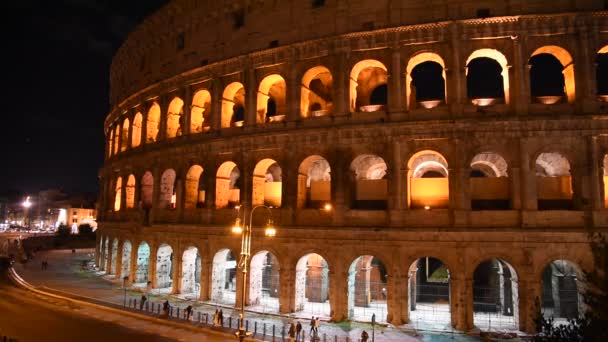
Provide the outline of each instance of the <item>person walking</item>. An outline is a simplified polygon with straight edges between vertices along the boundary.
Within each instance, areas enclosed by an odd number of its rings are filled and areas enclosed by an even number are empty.
[[[361,334],[361,342],[367,342],[369,338],[369,335],[368,334],[364,329]]]
[[[224,310],[220,309],[219,314],[219,323],[222,328],[223,326],[223,319],[224,319],[223,315],[223,311]]]
[[[213,321],[213,326],[216,327],[219,325],[219,311],[220,310],[216,309],[214,314]]]
[[[314,331],[315,327],[315,319],[314,315],[311,319],[310,324],[310,328],[309,335],[312,336],[313,336]]]
[[[292,322],[290,325],[289,331],[288,332],[289,336],[289,340],[290,342],[294,342],[295,341],[296,333],[296,328],[294,323]]]
[[[192,309],[193,311],[192,305],[188,305],[188,306],[185,311],[186,313],[186,320],[190,320],[190,318],[192,314]]]
[[[166,300],[163,304],[163,315],[166,317],[170,316],[169,315],[169,308],[170,306],[168,300]]]
[[[297,321],[296,328],[296,341],[298,341],[300,340],[300,336],[302,332],[302,326],[300,322],[301,321]]]
[[[314,322],[314,326],[315,336],[318,336],[318,331],[320,323],[320,317],[317,317]]]
[[[144,304],[147,301],[147,297],[144,295],[141,296],[140,307],[140,311],[143,310]]]

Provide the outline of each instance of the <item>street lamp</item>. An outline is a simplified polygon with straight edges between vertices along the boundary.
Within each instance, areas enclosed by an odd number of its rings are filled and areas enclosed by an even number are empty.
[[[265,228],[265,236],[270,237],[275,237],[277,232],[272,221],[272,213],[269,206],[261,205],[257,205],[252,208],[249,214],[249,221],[245,220],[247,219],[246,210],[243,210],[243,222],[241,222],[240,212],[241,206],[234,207],[237,209],[237,217],[234,225],[231,229],[232,233],[241,235],[241,253],[238,266],[241,270],[243,276],[241,284],[241,308],[239,329],[236,335],[241,342],[252,333],[247,332],[245,326],[245,298],[248,268],[249,266],[248,261],[250,257],[251,248],[252,228],[253,224],[252,220],[254,211],[259,208],[266,208],[270,215],[270,217]]]
[[[24,208],[24,226],[28,228],[29,228],[28,211],[32,204],[32,203],[30,200],[30,196],[27,196],[23,203],[22,201],[22,205]],[[27,221],[27,226],[26,224]]]

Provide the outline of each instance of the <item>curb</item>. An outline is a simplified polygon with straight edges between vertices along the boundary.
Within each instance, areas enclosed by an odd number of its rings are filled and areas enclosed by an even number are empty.
[[[130,317],[155,323],[170,326],[176,328],[186,329],[195,332],[202,332],[223,337],[235,338],[234,334],[224,332],[215,330],[207,329],[187,324],[180,323],[140,314],[133,312],[121,310],[106,306],[87,302],[39,290],[27,282],[17,274],[14,268],[10,267],[8,270],[9,277],[17,286],[34,293],[45,296],[57,299],[68,301],[76,304],[110,312],[121,315],[130,316]],[[255,339],[249,338],[245,341],[255,342],[262,341]],[[89,298],[84,296],[79,296],[85,298]],[[57,291],[64,293],[63,291]]]

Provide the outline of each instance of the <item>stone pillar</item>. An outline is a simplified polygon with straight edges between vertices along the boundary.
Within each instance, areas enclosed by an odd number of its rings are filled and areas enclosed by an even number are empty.
[[[294,57],[295,51],[292,50],[292,56],[288,63],[288,67],[286,83],[286,97],[287,109],[286,118],[288,122],[297,121],[300,115],[300,83],[297,77],[297,69],[294,62],[295,58]]]
[[[121,192],[121,202],[120,211],[124,211],[123,212],[127,210],[127,201],[126,203],[127,197],[127,186],[129,174],[126,174],[121,176],[122,177]]]
[[[183,252],[179,245],[180,244],[175,244],[176,247],[173,253],[172,268],[172,290],[172,294],[181,294],[182,276],[183,272],[182,268],[183,264],[182,260],[183,258]]]
[[[518,167],[510,167],[508,176],[510,181],[510,191],[511,205],[511,209],[517,210],[521,209],[522,205],[521,192],[521,169]]]
[[[183,171],[179,171],[179,173],[176,172],[177,176],[176,185],[176,204],[177,216],[181,222],[183,218],[185,199],[184,192],[185,194],[185,182],[182,180],[186,177]]]
[[[154,244],[150,243],[149,245],[150,249],[149,264],[148,277],[148,281],[151,281],[152,288],[156,288],[157,286],[156,268],[157,264],[157,257],[158,247]]]
[[[134,122],[134,115],[130,115],[129,118],[130,125],[129,125],[127,137],[127,150],[131,149],[133,146],[132,147],[132,142]]]
[[[512,72],[510,76],[510,87],[514,88],[511,92],[512,96],[510,100],[514,109],[514,113],[517,115],[527,114],[529,105],[531,101],[530,96],[529,72],[528,61],[523,55],[523,51],[525,47],[525,37],[519,36],[513,40],[514,50],[514,56]]]
[[[526,148],[526,142],[522,139],[520,142],[520,154],[521,176],[522,209],[532,211],[537,210],[538,206],[537,191],[537,186],[535,170],[530,168],[531,162],[529,153]]]
[[[466,62],[461,60],[460,50],[461,51],[465,50],[460,48],[462,38],[459,29],[459,25],[453,22],[450,27],[451,31],[451,42],[452,50],[455,51],[452,68],[453,72],[449,70],[446,71],[446,76],[448,84],[448,102],[450,105],[452,116],[459,116],[462,109],[462,105],[466,102],[467,98],[466,77],[466,65],[462,65]]]
[[[393,47],[391,54],[390,79],[390,93],[388,98],[389,104],[389,113],[399,113],[404,111],[404,103],[403,80],[404,80],[403,73],[401,69],[401,54],[398,47]]]
[[[100,246],[102,241],[101,232],[100,230],[98,234],[96,234],[95,251],[95,265],[99,266],[100,265],[101,257],[101,253]]]
[[[236,270],[236,292],[235,305],[236,309],[241,307],[242,299],[242,295],[243,285],[244,279],[242,270],[237,267]],[[247,292],[248,288],[249,279],[248,278],[245,285],[245,289]],[[245,302],[247,302],[247,298],[245,298]],[[249,273],[247,276],[249,277]]]
[[[106,240],[107,240],[105,236],[102,236],[101,239],[101,244],[100,249],[101,247],[100,254],[98,264],[97,264],[100,270],[103,271],[106,269],[106,259],[105,255],[106,245]]]
[[[124,240],[119,238],[118,243],[116,257],[117,258],[115,263],[116,267],[115,272],[115,278],[118,279],[122,279],[122,252],[124,244]]]
[[[285,314],[295,312],[296,309],[295,304],[295,275],[296,273],[295,268],[287,267],[282,266],[279,270],[280,283],[279,298],[279,313]]]
[[[349,83],[349,70],[347,70],[347,57],[345,52],[339,52],[337,56],[336,70],[332,71],[335,78],[334,86],[333,87],[335,92],[334,103],[334,116],[344,116],[350,112]]]
[[[331,321],[342,321],[348,319],[348,272],[341,270],[334,271],[330,269],[329,273],[330,285],[329,298],[331,310]]]
[[[161,97],[158,102],[161,111],[159,120],[160,120],[159,128],[159,132],[156,141],[161,141],[166,140],[167,134],[166,130],[167,130],[168,105],[168,101],[165,97]]]
[[[209,257],[205,257],[205,258],[201,260],[201,271],[200,288],[199,301],[206,301],[210,299],[211,286],[212,282],[212,266],[213,264]]]
[[[389,175],[390,179],[388,208],[392,210],[402,210],[405,206],[404,195],[406,192],[405,183],[406,173],[403,172],[403,163],[401,157],[401,144],[397,141],[392,142],[392,154],[389,167],[391,171]]]
[[[216,79],[213,82],[211,89],[211,130],[216,132],[221,129],[221,113],[223,90],[220,85],[222,85],[220,80]]]
[[[603,178],[604,167],[603,166],[603,156],[600,155],[600,150],[597,139],[596,137],[591,137],[589,142],[591,154],[590,180],[591,204],[591,208],[595,210],[600,210],[605,208]]]
[[[251,161],[244,159],[240,165],[243,165],[243,169],[239,168],[241,171],[242,182],[241,180],[242,188],[240,194],[241,203],[247,207],[252,203],[253,179],[253,172],[255,164]]]
[[[142,112],[142,120],[141,133],[141,137],[140,146],[143,146],[148,143],[147,126],[148,112],[144,112],[143,114]]]
[[[387,315],[388,313],[387,321],[394,325],[400,325],[408,322],[408,304],[409,300],[408,293],[408,279],[407,274],[400,274],[393,272],[396,276],[388,276],[387,283]]]
[[[153,184],[152,203],[152,207],[150,211],[149,219],[149,223],[153,225],[155,218],[155,214],[158,209],[158,205],[160,193],[161,177],[161,173],[162,171],[157,168],[152,170],[153,176]]]
[[[191,118],[192,96],[190,86],[186,86],[184,90],[184,96],[183,117],[182,122],[185,127],[181,127],[182,131],[182,135],[187,135],[191,134]]]
[[[106,274],[111,274],[112,270],[111,268],[112,260],[113,255],[112,257],[113,249],[112,251],[113,245],[113,238],[110,238],[109,241],[107,241],[108,246],[106,246],[107,252],[108,250],[106,262],[106,266],[105,271],[106,269]]]
[[[138,259],[138,255],[139,245],[134,243],[136,242],[134,240],[132,243],[130,258],[130,262],[129,267],[130,265],[129,276],[129,282],[133,284],[134,283],[136,282],[137,265]]]
[[[250,127],[256,125],[257,109],[257,82],[255,74],[255,70],[252,66],[248,66],[245,72],[245,125]]]
[[[537,329],[535,321],[540,309],[537,305],[541,304],[542,285],[540,279],[519,279],[518,283],[519,297],[519,329],[524,332],[531,334],[537,332]]]
[[[459,330],[467,331],[473,328],[473,283],[472,279],[467,279],[462,275],[450,275],[450,302],[451,320],[453,327]]]

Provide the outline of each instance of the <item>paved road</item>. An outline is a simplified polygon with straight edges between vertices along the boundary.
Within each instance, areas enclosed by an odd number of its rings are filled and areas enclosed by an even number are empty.
[[[102,341],[106,342],[111,341],[204,341],[214,342],[235,341],[220,336],[194,332],[189,330],[161,326],[150,322],[91,308],[87,306],[80,306],[61,300],[49,299],[15,287],[9,281],[4,271],[0,271],[0,336],[5,335],[16,339],[20,342],[59,341]]]

